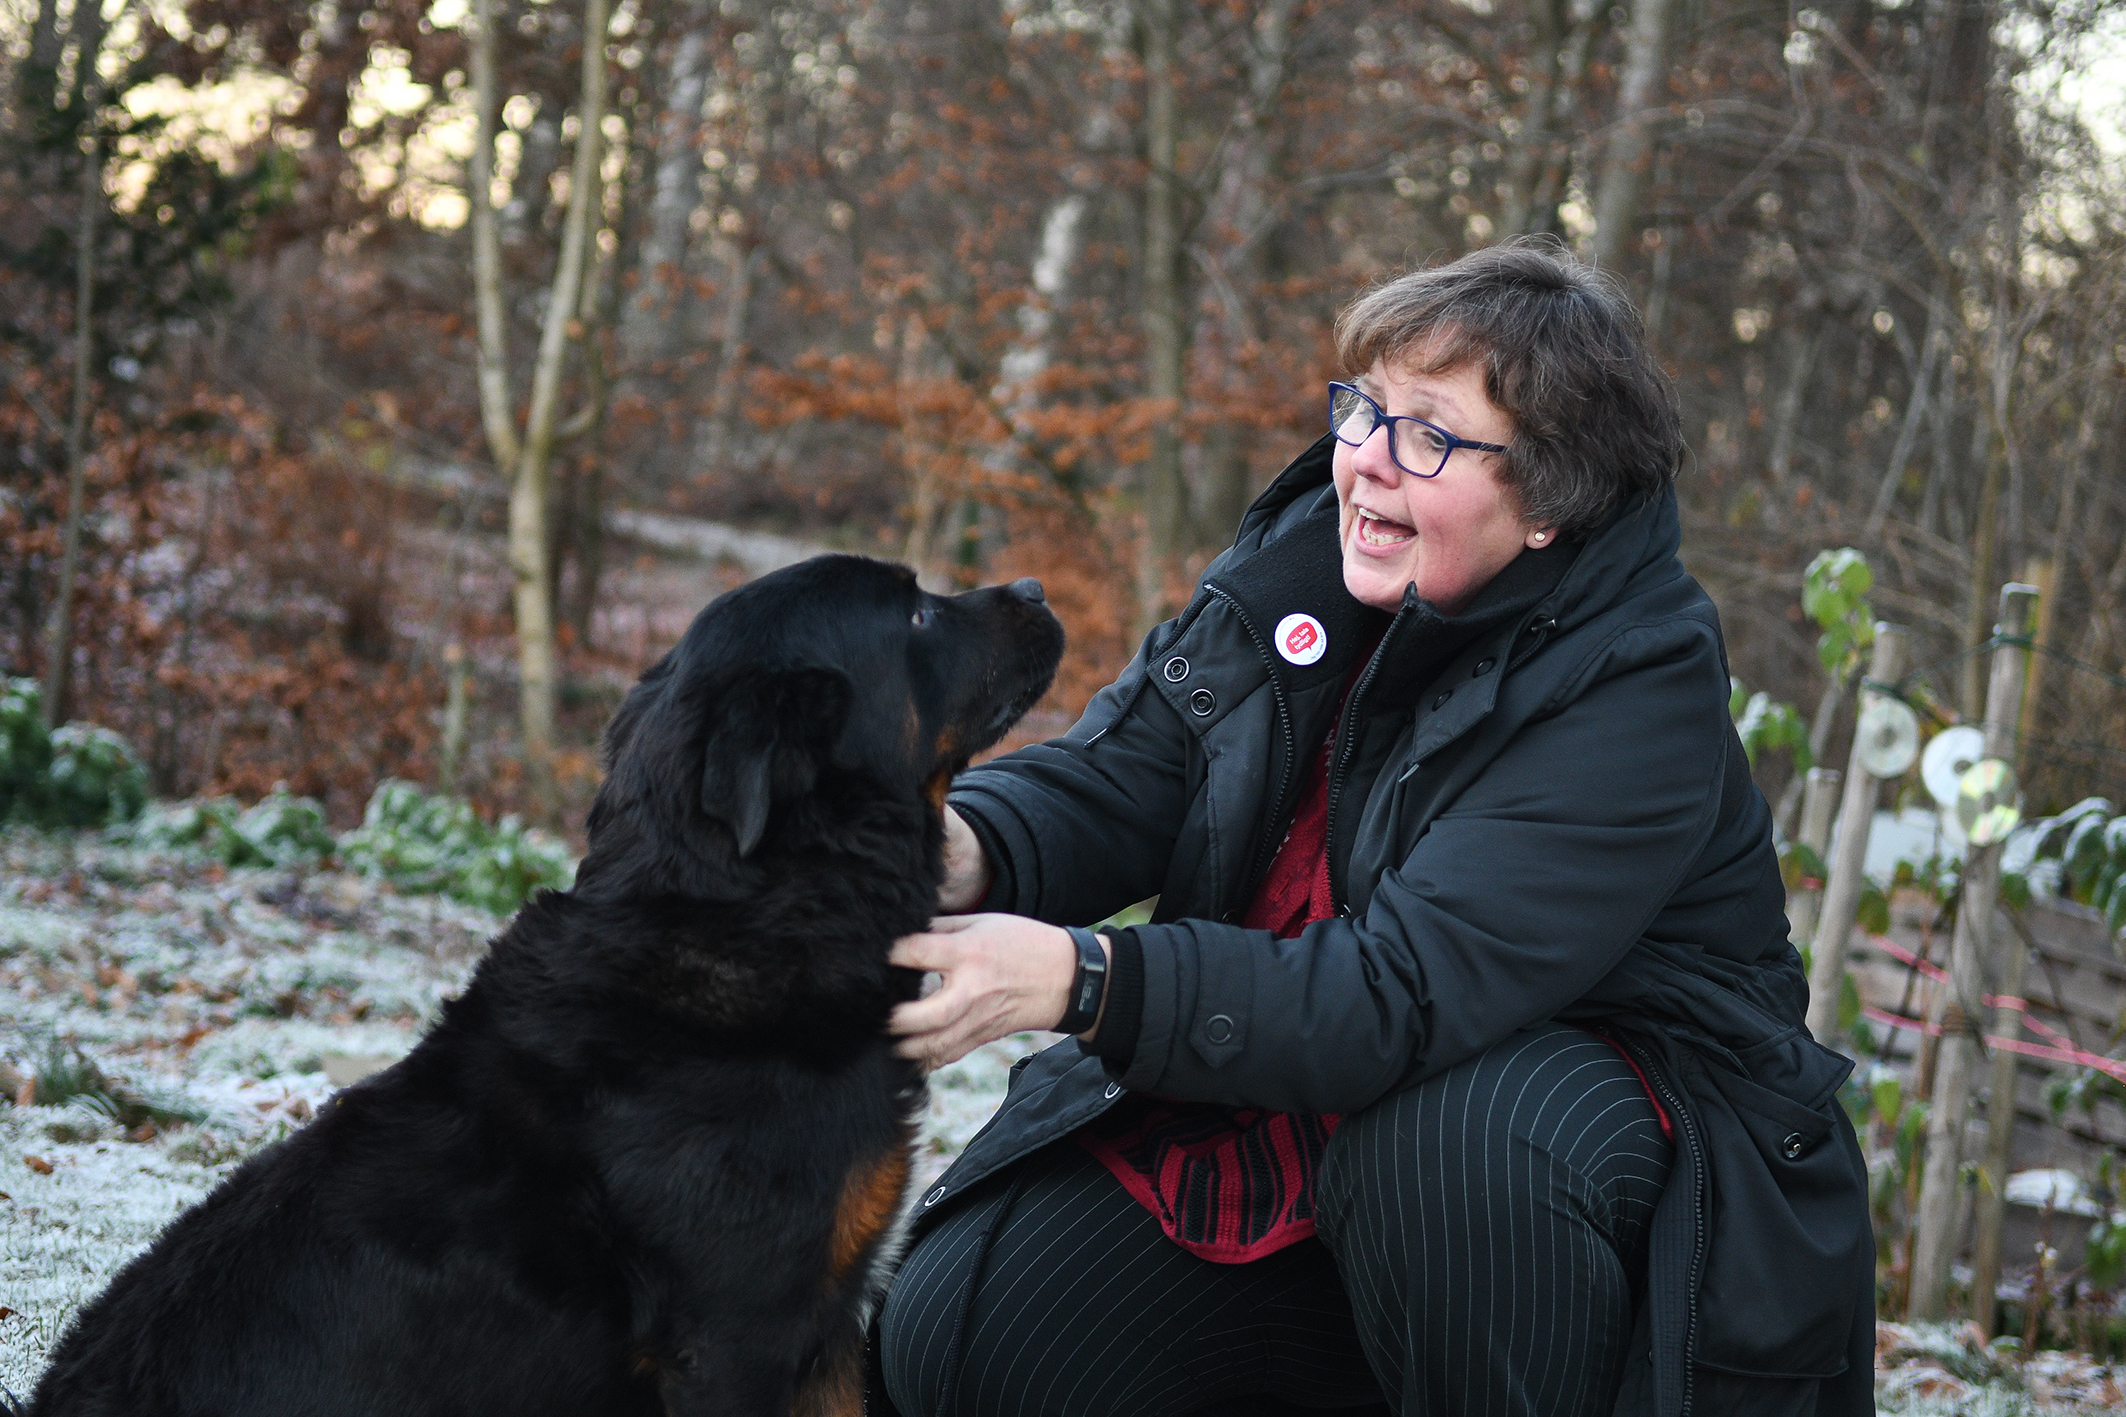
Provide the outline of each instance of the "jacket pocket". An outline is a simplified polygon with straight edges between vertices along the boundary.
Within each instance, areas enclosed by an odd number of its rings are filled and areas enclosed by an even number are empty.
[[[1812,1108],[1720,1067],[1706,1067],[1706,1086],[1691,1089],[1708,1162],[1710,1208],[1708,1242],[1700,1294],[1697,1362],[1709,1368],[1737,1374],[1790,1378],[1828,1378],[1844,1371],[1861,1295],[1860,1266],[1872,1273],[1874,1246],[1861,1158],[1849,1124],[1833,1097]]]

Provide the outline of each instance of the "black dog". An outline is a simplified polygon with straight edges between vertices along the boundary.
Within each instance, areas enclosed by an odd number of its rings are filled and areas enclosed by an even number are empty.
[[[1045,691],[1061,654],[1062,631],[1033,580],[947,598],[921,592],[907,570],[854,557],[819,557],[718,598],[631,693],[607,731],[608,776],[589,817],[590,849],[571,892],[542,894],[519,913],[433,1031],[397,1066],[339,1094],[305,1130],[249,1161],[124,1270],[68,1331],[30,1404],[33,1416],[536,1414],[854,1414],[861,1410],[861,1330],[903,1196],[922,1078],[889,1048],[885,1016],[919,981],[885,962],[892,939],[922,928],[935,909],[945,784]]]

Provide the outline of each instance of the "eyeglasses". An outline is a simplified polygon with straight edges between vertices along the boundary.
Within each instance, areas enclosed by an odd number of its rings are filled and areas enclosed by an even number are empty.
[[[1389,428],[1389,452],[1394,463],[1406,473],[1422,478],[1434,477],[1444,470],[1447,459],[1457,448],[1496,453],[1507,452],[1505,446],[1463,439],[1421,418],[1408,415],[1388,415],[1373,399],[1351,384],[1331,382],[1329,388],[1331,430],[1339,441],[1354,448],[1363,444],[1381,424]]]

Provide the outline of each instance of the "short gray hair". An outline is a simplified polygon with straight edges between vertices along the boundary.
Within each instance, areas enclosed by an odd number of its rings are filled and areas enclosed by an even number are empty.
[[[1343,311],[1336,324],[1337,355],[1347,375],[1356,376],[1384,362],[1431,373],[1480,362],[1488,395],[1513,421],[1514,432],[1501,459],[1501,479],[1525,520],[1577,537],[1598,529],[1621,504],[1657,494],[1673,481],[1685,451],[1673,388],[1646,348],[1643,322],[1618,281],[1573,257],[1553,238],[1521,238],[1463,256],[1444,266],[1404,274],[1367,291]]]

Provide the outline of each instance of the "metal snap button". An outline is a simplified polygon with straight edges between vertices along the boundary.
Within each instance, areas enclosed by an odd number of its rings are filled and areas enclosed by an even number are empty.
[[[1207,717],[1216,710],[1216,698],[1210,690],[1199,688],[1190,695],[1189,704],[1193,713],[1200,717]]]
[[[1229,1040],[1232,1035],[1234,1026],[1229,1016],[1218,1014],[1210,1017],[1205,1023],[1205,1036],[1213,1043],[1222,1043]]]
[[[1105,1099],[1112,1099],[1120,1093],[1121,1089],[1118,1083],[1111,1082],[1106,1085],[1103,1095]]]
[[[942,1199],[946,1193],[946,1188],[940,1185],[926,1195],[923,1201],[924,1208],[932,1206]]]
[[[1433,700],[1431,707],[1435,711],[1442,707],[1451,697],[1451,689],[1437,694]]]
[[[1474,667],[1473,676],[1481,676],[1487,673],[1495,666],[1496,660],[1488,657],[1479,661]]]
[[[1788,1160],[1798,1160],[1808,1147],[1805,1138],[1797,1132],[1788,1134],[1781,1143],[1781,1151]]]
[[[1189,661],[1184,657],[1178,655],[1169,659],[1164,666],[1163,673],[1168,682],[1180,682],[1188,676],[1190,669]]]

